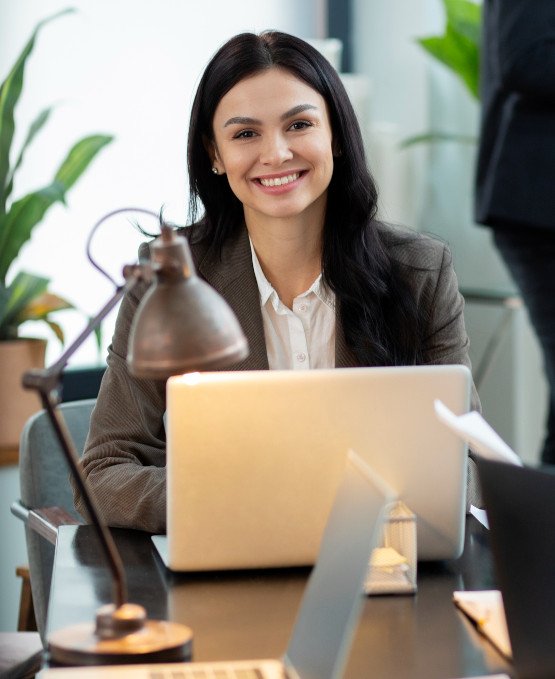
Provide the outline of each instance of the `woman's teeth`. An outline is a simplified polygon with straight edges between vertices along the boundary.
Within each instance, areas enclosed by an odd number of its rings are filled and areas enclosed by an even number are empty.
[[[276,178],[263,179],[262,177],[259,181],[262,185],[266,187],[278,186],[285,185],[298,179],[300,175],[300,172],[285,176]]]

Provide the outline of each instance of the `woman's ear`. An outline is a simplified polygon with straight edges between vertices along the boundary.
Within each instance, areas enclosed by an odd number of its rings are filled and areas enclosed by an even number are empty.
[[[225,174],[225,170],[219,156],[218,150],[216,145],[214,141],[204,137],[203,140],[203,144],[209,156],[211,163],[213,173],[218,175]]]

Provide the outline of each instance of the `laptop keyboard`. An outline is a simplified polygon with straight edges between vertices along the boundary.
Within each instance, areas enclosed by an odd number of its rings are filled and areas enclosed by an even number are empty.
[[[264,679],[264,676],[260,669],[255,667],[251,668],[238,668],[228,667],[230,668],[204,669],[174,669],[154,670],[149,673],[149,679]]]

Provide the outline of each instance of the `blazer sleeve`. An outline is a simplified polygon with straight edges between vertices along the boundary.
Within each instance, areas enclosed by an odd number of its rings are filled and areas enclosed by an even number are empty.
[[[139,295],[133,291],[124,297],[117,318],[113,340],[108,352],[107,367],[91,419],[90,428],[81,464],[85,475],[95,496],[104,521],[111,526],[139,529],[154,533],[166,532],[166,444],[163,418],[165,411],[165,382],[135,378],[130,375],[126,363],[128,337],[132,319],[139,302]],[[87,517],[82,498],[74,487],[74,500],[77,511]]]
[[[452,256],[447,246],[443,245],[439,256],[440,264],[430,269],[425,277],[421,293],[421,304],[426,308],[422,316],[428,320],[424,335],[425,364],[461,364],[472,368],[469,356],[469,340],[466,332],[464,318],[464,300],[459,290],[458,281],[452,263]],[[477,507],[484,507],[480,489],[477,469],[473,459],[473,452],[469,450],[467,486],[467,511],[471,503]],[[476,388],[472,382],[471,409],[481,412],[481,405]]]

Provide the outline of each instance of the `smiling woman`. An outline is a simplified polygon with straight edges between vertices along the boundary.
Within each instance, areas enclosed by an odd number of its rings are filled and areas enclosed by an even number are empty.
[[[230,368],[234,370],[295,369],[454,363],[469,365],[462,301],[447,246],[422,235],[376,221],[377,192],[366,163],[362,139],[356,116],[338,74],[322,55],[304,41],[282,32],[242,33],[225,43],[210,61],[200,81],[192,109],[188,147],[191,226],[184,228],[200,275],[220,292],[234,311],[250,344],[250,356]],[[128,333],[141,294],[127,296],[122,303],[105,375],[93,416],[83,464],[108,524],[161,532],[165,530],[165,384],[130,377],[126,365]]]

